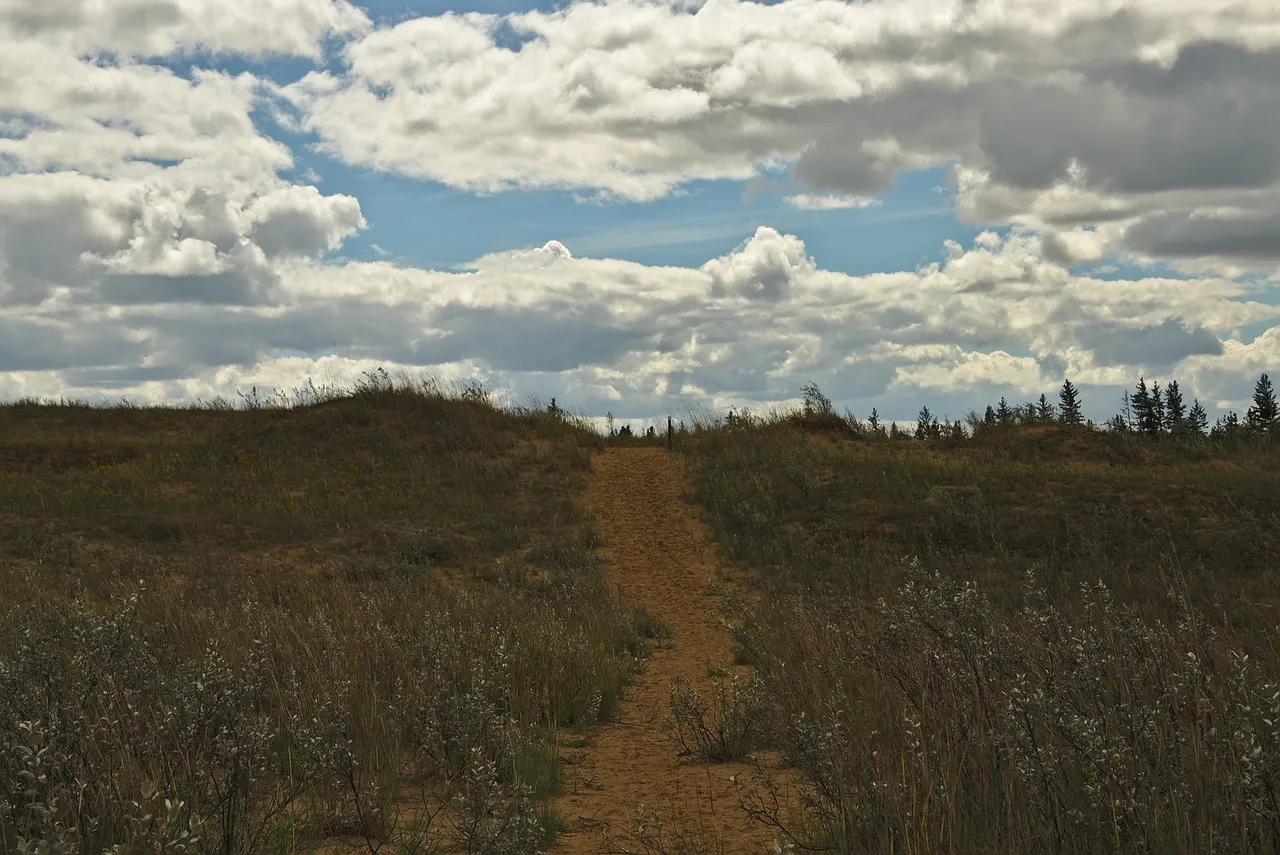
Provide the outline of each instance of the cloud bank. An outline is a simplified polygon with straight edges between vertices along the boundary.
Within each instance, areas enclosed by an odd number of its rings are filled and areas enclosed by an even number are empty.
[[[791,178],[810,189],[791,198],[798,207],[813,207],[877,196],[903,171],[951,164],[959,213],[977,222],[1025,225],[1051,234],[1089,224],[1118,224],[1108,240],[1143,256],[1275,269],[1280,186],[1280,13],[1270,0],[1174,0],[1138,4],[1113,0],[883,0],[865,3],[801,0],[765,5],[735,0],[709,0],[696,7],[639,0],[612,0],[502,17],[475,13],[415,19],[369,33],[345,46],[342,72],[317,71],[282,89],[304,127],[318,134],[325,150],[346,161],[487,193],[529,186],[577,189],[630,200],[654,200],[695,179],[752,179],[767,165],[789,164]]]
[[[0,1],[0,396],[126,394],[140,399],[229,395],[252,384],[290,388],[311,375],[347,382],[372,366],[424,366],[444,376],[474,376],[624,414],[655,414],[686,398],[726,406],[793,398],[802,382],[815,379],[834,400],[909,418],[922,402],[951,417],[995,396],[1037,396],[1070,376],[1086,393],[1115,394],[1139,375],[1174,376],[1208,403],[1237,404],[1256,372],[1279,367],[1280,11],[1264,0],[1178,0],[1140,5],[1109,0],[891,0],[854,4],[825,0],[577,3],[555,13],[437,15],[380,26],[345,0],[123,0],[117,3]],[[293,151],[264,130],[267,116],[313,138],[318,149],[345,163],[487,194],[550,187],[643,203],[676,193],[698,179],[742,180],[745,197],[777,192],[791,208],[819,211],[871,206],[903,172],[947,165],[957,217],[992,227],[967,247],[948,240],[930,265],[859,277],[823,268],[799,236],[763,225],[734,249],[686,268],[578,256],[562,242],[492,254],[450,271],[345,261],[334,254],[367,224],[357,197],[324,193],[296,172]],[[326,63],[291,79],[266,72],[271,57]],[[1082,268],[1114,261],[1154,272],[1115,280]]]

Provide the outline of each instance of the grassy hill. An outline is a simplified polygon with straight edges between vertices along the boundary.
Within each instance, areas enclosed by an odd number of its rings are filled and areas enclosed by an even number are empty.
[[[592,528],[576,501],[600,437],[555,412],[498,409],[476,388],[447,393],[374,375],[352,393],[325,393],[296,408],[103,408],[25,403],[0,407],[0,849],[15,852],[22,837],[95,854],[125,840],[123,851],[304,851],[328,839],[368,849],[390,840],[404,853],[458,844],[477,852],[530,851],[553,836],[557,822],[545,801],[559,786],[558,748],[615,715],[620,689],[645,657],[652,623],[604,588]]]
[[[552,407],[497,408],[477,386],[449,392],[372,375],[348,393],[309,390],[289,407],[221,403],[189,409],[16,404],[0,407],[0,851],[173,852],[353,851],[530,853],[544,851],[564,821],[551,807],[566,756],[618,713],[622,692],[666,628],[604,583],[597,533],[581,502],[594,454],[609,445],[664,445],[666,437],[604,438]],[[671,687],[672,746],[712,761],[757,760],[755,777],[738,775],[741,806],[795,852],[1274,851],[1280,837],[1280,448],[1264,439],[1153,439],[1050,425],[995,427],[968,438],[887,440],[836,416],[795,413],[701,421],[676,436],[690,494],[717,543],[728,620],[749,679],[708,660],[711,695],[687,681]],[[635,843],[648,853],[717,852],[717,842],[671,825],[662,840],[643,828]],[[666,592],[683,608],[707,592]]]
[[[788,808],[764,773],[742,795],[754,814],[806,848],[842,852],[928,852],[1274,851],[1280,839],[1280,448],[1273,442],[1156,441],[1059,426],[1000,427],[963,440],[870,440],[838,418],[792,416],[721,423],[685,442],[693,491],[735,575],[753,580],[755,594],[740,595],[734,610],[739,660],[756,667],[749,689],[721,699],[710,716],[756,734],[756,745],[777,749],[807,780],[806,798]]]

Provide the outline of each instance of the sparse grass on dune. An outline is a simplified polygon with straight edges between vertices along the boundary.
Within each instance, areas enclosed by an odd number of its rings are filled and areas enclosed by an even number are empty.
[[[615,714],[621,689],[645,657],[654,622],[605,590],[591,527],[575,503],[600,437],[542,409],[499,410],[475,387],[450,393],[374,375],[351,394],[326,393],[297,408],[100,408],[19,404],[0,409],[0,851],[220,852],[307,851],[335,843],[367,850],[532,852],[553,836],[558,822],[545,805],[559,785],[557,734],[586,732]]]
[[[979,582],[988,595],[1010,603],[1019,599],[1024,572],[1032,568],[1055,596],[1066,596],[1085,581],[1103,581],[1128,603],[1142,607],[1175,569],[1189,574],[1194,602],[1222,624],[1259,620],[1264,627],[1280,623],[1280,447],[1244,445],[1225,457],[1158,445],[1138,437],[1117,438],[1061,429],[1010,429],[1001,437],[949,443],[835,441],[768,427],[705,433],[691,444],[697,497],[730,557],[760,571],[762,584],[774,588],[852,585],[871,598],[891,589],[896,579],[891,570],[905,556],[918,556],[925,566]]]
[[[1273,851],[1280,842],[1280,593],[1280,448],[1264,442],[1173,443],[1055,428],[1008,429],[960,441],[855,441],[849,431],[806,430],[791,417],[700,430],[685,442],[694,495],[728,560],[753,574],[763,596],[741,596],[733,610],[742,661],[755,665],[757,740],[794,762],[808,788],[805,802],[778,807],[767,779],[742,783],[747,806],[804,845],[844,852],[1184,852]]]

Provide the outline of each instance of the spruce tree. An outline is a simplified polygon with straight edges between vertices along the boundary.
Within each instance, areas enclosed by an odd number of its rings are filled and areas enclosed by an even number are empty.
[[[1059,394],[1060,401],[1059,408],[1059,419],[1064,424],[1079,424],[1081,420],[1080,402],[1078,392],[1070,380],[1066,379]]]
[[[1270,433],[1280,430],[1280,408],[1277,403],[1277,398],[1268,375],[1264,372],[1256,383],[1253,398],[1253,406],[1246,412],[1246,424],[1249,430],[1256,433]]]
[[[1013,411],[1003,395],[998,404],[996,412],[997,422],[1001,425],[1008,425],[1013,419]]]
[[[881,425],[878,416],[878,411],[874,406],[868,420],[868,426],[873,433],[879,433],[881,429]]]
[[[1197,398],[1189,412],[1187,418],[1187,429],[1189,433],[1196,435],[1203,436],[1206,434],[1208,425],[1207,414],[1205,410]]]
[[[994,426],[997,422],[997,416],[995,410],[991,405],[987,405],[982,421],[985,426],[989,427]]]
[[[1242,426],[1237,414],[1233,411],[1220,416],[1211,431],[1210,436],[1217,438],[1227,438],[1235,436],[1241,432]]]
[[[1150,391],[1145,382],[1145,378],[1141,378],[1134,393],[1130,398],[1135,426],[1139,432],[1149,435],[1154,435],[1158,433],[1159,423],[1152,402]]]
[[[1188,432],[1186,408],[1177,381],[1172,379],[1165,390],[1164,422],[1163,427],[1165,432],[1175,435],[1183,435]]]
[[[1042,393],[1037,404],[1037,418],[1040,423],[1048,423],[1054,421],[1054,412],[1045,394]]]
[[[925,440],[933,437],[934,418],[927,406],[923,406],[918,414],[917,423],[914,435],[916,439]]]
[[[1152,434],[1157,435],[1163,432],[1165,421],[1165,408],[1163,392],[1158,382],[1153,382],[1151,389],[1152,425]]]

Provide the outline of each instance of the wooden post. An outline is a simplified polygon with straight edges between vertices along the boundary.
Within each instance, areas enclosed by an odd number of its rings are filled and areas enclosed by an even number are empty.
[[[673,450],[673,429],[672,418],[668,415],[667,436],[667,446],[669,451]]]

